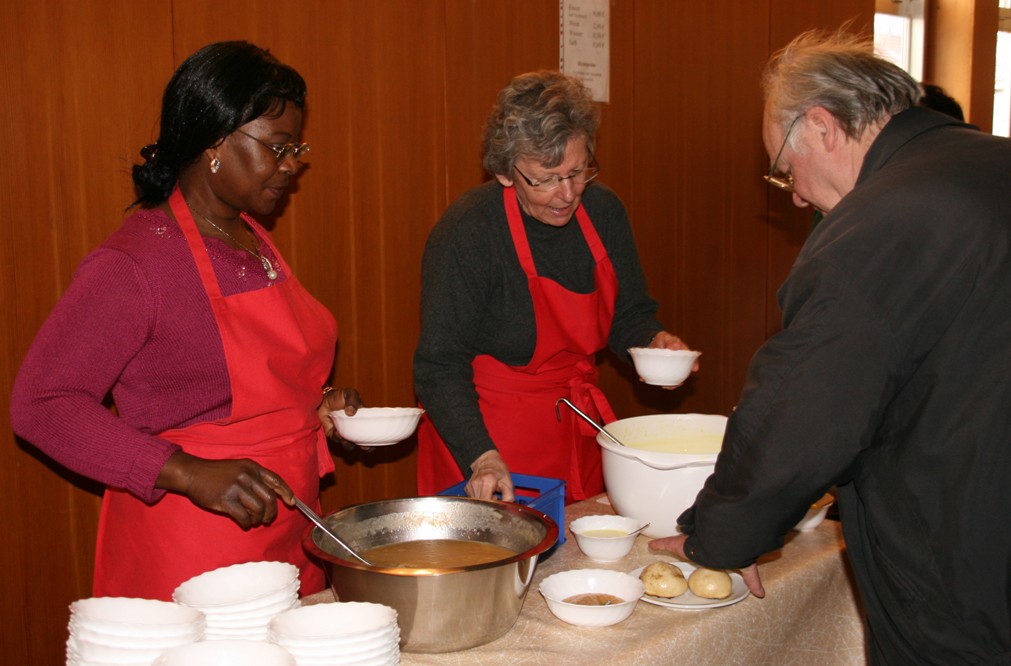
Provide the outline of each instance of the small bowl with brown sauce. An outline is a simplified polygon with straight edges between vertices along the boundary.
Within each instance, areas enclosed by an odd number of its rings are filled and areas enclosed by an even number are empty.
[[[629,618],[644,590],[643,584],[638,578],[623,572],[599,569],[573,569],[551,575],[541,582],[539,590],[546,602],[550,611],[559,619],[570,624],[587,627],[601,627],[615,624]]]

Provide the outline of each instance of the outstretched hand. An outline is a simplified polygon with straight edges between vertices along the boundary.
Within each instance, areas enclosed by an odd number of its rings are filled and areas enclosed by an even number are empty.
[[[682,534],[671,537],[667,537],[653,540],[648,543],[650,549],[671,552],[686,561],[693,561],[685,554],[684,545],[689,536]],[[744,581],[749,590],[755,597],[764,598],[765,591],[760,579],[757,564],[752,564],[739,570]]]
[[[288,485],[279,475],[249,459],[225,460],[211,460],[197,457],[178,450],[168,459],[159,476],[155,486],[184,496],[201,508],[228,516],[245,530],[261,525],[268,525],[274,521],[277,515],[277,498],[289,505],[294,505],[294,495]]]

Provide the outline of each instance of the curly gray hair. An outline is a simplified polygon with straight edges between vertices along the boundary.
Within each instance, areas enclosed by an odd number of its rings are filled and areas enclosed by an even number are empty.
[[[600,113],[588,88],[578,79],[556,71],[537,71],[517,76],[499,93],[496,104],[486,122],[482,144],[484,168],[491,174],[508,176],[517,160],[521,158],[535,159],[547,167],[557,166],[563,159],[569,140],[580,136],[584,137],[590,154],[594,153],[595,137],[600,121]]]
[[[922,93],[919,85],[910,75],[894,64],[874,54],[872,41],[842,31],[831,34],[818,31],[808,31],[797,37],[770,60],[762,77],[769,116],[785,129],[796,118],[814,106],[824,107],[838,120],[847,136],[857,140],[867,128],[883,119],[917,105]]]

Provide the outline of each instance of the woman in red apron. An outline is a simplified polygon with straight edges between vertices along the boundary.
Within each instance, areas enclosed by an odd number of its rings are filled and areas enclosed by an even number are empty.
[[[331,368],[337,327],[330,313],[301,286],[275,249],[274,253],[288,279],[268,288],[222,297],[204,242],[178,188],[170,199],[173,215],[184,233],[212,307],[223,343],[231,385],[232,411],[229,417],[162,432],[159,436],[179,445],[186,454],[209,460],[248,458],[281,477],[296,496],[313,500],[318,511],[319,478],[335,469],[315,410],[321,399],[320,388]],[[281,509],[271,524],[244,529],[230,516],[208,511],[181,494],[168,493],[153,506],[122,490],[108,489],[105,496],[100,517],[94,589],[95,596],[139,596],[166,600],[178,584],[200,573],[226,565],[259,560],[285,561],[299,566],[303,594],[324,588],[323,571],[308,559],[300,543],[307,524],[301,513]],[[143,568],[121,566],[124,561],[149,563]]]
[[[19,433],[62,464],[107,485],[100,518],[93,595],[168,599],[179,584],[210,569],[250,561],[276,559],[299,567],[302,595],[324,588],[323,572],[303,551],[300,538],[309,524],[300,514],[277,504],[296,495],[318,509],[319,478],[335,469],[326,445],[327,411],[361,405],[354,389],[324,392],[334,357],[337,329],[333,316],[302,287],[263,229],[245,214],[269,215],[288,188],[308,147],[299,143],[306,86],[298,73],[258,47],[244,42],[222,42],[204,47],[181,64],[164,92],[159,142],[142,150],[146,162],[133,168],[140,204],[117,231],[87,257],[26,355],[11,402]],[[101,403],[110,391],[118,408],[113,413]]]
[[[422,333],[415,359],[415,386],[427,414],[419,428],[418,494],[434,494],[468,476],[467,494],[487,498],[498,492],[507,500],[514,499],[510,472],[565,479],[569,502],[589,497],[604,490],[596,431],[565,407],[559,420],[555,403],[564,397],[600,423],[616,418],[598,386],[594,355],[610,342],[621,349],[641,345],[685,347],[655,321],[656,305],[647,292],[623,207],[609,189],[586,187],[598,172],[592,154],[598,115],[587,90],[575,80],[553,71],[519,76],[502,92],[485,132],[485,166],[498,180],[466,193],[447,212],[429,238],[423,270]],[[605,228],[620,259],[618,272],[599,231]],[[537,271],[542,261],[548,273]]]

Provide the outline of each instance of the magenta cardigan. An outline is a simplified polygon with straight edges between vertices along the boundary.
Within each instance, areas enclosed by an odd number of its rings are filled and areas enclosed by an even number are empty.
[[[230,387],[223,347],[211,307],[185,239],[175,221],[161,210],[141,210],[128,217],[117,231],[82,261],[70,285],[32,343],[15,380],[10,404],[13,431],[67,468],[105,484],[126,490],[151,503],[165,493],[153,486],[165,462],[179,447],[157,436],[161,431],[228,416],[231,408]],[[204,238],[223,295],[270,287],[261,262],[249,254],[232,248],[217,238]],[[263,253],[280,269],[267,243],[261,243]],[[106,407],[110,394],[116,409]]]

